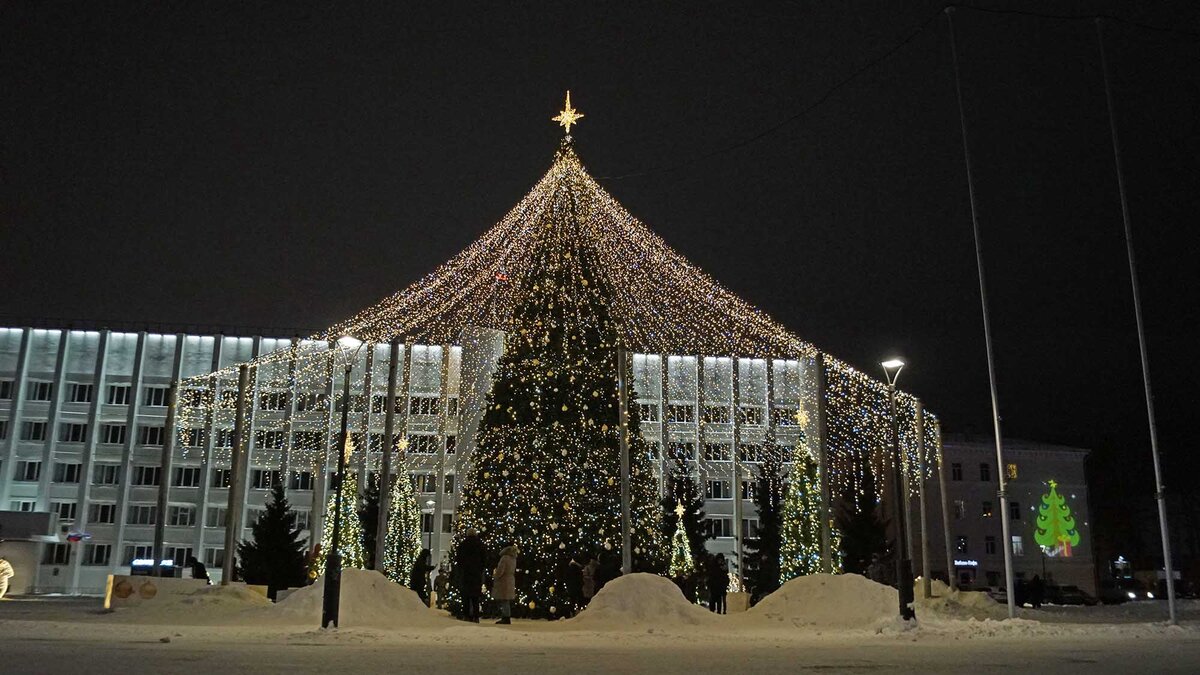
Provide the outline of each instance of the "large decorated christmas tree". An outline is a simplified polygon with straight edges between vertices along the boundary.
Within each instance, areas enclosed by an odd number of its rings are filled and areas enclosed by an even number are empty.
[[[578,196],[586,193],[577,174],[562,171],[560,180],[548,185],[548,207],[529,222],[539,235],[532,273],[524,279],[524,295],[494,378],[460,506],[459,529],[476,528],[492,554],[513,543],[521,550],[517,563],[517,608],[527,615],[545,617],[570,615],[578,608],[565,583],[572,558],[587,554],[621,557],[620,434],[618,387],[618,333],[610,314],[611,297],[616,293],[595,270],[608,263],[587,241],[591,203]],[[660,570],[664,559],[656,483],[640,433],[636,407],[632,406],[629,422],[632,557],[634,570]],[[569,136],[559,153],[571,153]]]
[[[405,585],[410,584],[412,568],[421,551],[420,513],[414,488],[407,474],[402,474],[392,478],[387,524],[388,528],[385,540],[383,571],[392,580]]]
[[[782,509],[782,529],[780,557],[780,571],[781,581],[786,581],[794,577],[820,573],[822,561],[820,520],[822,508],[821,490],[817,463],[806,453],[800,453],[790,473]],[[840,540],[835,527],[830,527],[832,561],[836,572],[840,570]]]

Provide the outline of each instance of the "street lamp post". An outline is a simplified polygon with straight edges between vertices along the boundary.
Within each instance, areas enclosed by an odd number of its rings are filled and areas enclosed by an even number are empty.
[[[895,499],[897,571],[896,577],[899,602],[899,615],[905,620],[915,619],[915,611],[912,606],[914,599],[914,581],[911,561],[904,543],[907,539],[907,503],[906,496],[903,492],[902,467],[902,455],[899,447],[895,384],[899,374],[905,364],[901,359],[893,358],[881,363],[887,378],[889,391],[892,449],[894,467],[892,480]]]
[[[338,627],[342,562],[339,548],[344,478],[346,467],[346,451],[348,440],[348,419],[350,403],[350,380],[352,367],[359,350],[363,345],[361,341],[349,336],[343,336],[336,341],[343,353],[353,350],[346,359],[345,366],[343,389],[340,440],[338,447],[337,482],[335,494],[334,519],[330,550],[326,552],[321,628]]]

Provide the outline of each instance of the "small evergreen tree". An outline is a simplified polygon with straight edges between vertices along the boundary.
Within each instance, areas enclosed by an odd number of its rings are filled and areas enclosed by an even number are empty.
[[[820,573],[822,560],[821,541],[821,517],[822,503],[819,470],[816,462],[805,453],[801,453],[791,471],[783,504],[780,560],[781,570],[781,582],[800,576]],[[830,545],[832,561],[835,573],[841,567],[840,538],[836,528],[830,527]]]
[[[411,481],[407,473],[393,477],[389,502],[388,529],[385,538],[385,549],[384,572],[392,581],[405,585],[410,584],[412,568],[421,550],[421,516],[416,494]]]
[[[746,579],[751,595],[751,603],[756,602],[778,588],[780,583],[780,566],[782,503],[785,490],[785,479],[782,461],[777,447],[773,439],[769,438],[764,446],[762,460],[759,464],[754,488],[753,499],[758,511],[758,530],[756,538],[746,540]]]
[[[1048,555],[1061,555],[1069,558],[1072,554],[1072,547],[1079,545],[1081,538],[1075,524],[1075,519],[1065,502],[1065,498],[1057,492],[1057,482],[1051,479],[1048,484],[1050,492],[1043,496],[1036,525],[1035,540]]]
[[[341,477],[344,482],[342,499],[340,541],[338,547],[341,558],[342,569],[357,568],[361,569],[365,567],[365,556],[363,548],[362,528],[358,512],[359,495],[357,474],[351,470]],[[323,573],[327,556],[332,549],[332,544],[336,495],[336,490],[328,499],[322,537],[320,558],[317,571]]]
[[[700,560],[706,551],[705,542],[715,536],[705,526],[705,501],[696,478],[688,473],[682,461],[676,461],[667,480],[668,494],[661,500],[662,512],[662,530],[664,539],[672,538],[678,526],[680,518],[676,509],[681,503],[684,508],[682,519],[691,555],[694,560]]]
[[[672,537],[672,546],[669,573],[672,578],[678,580],[686,578],[695,572],[696,568],[682,517],[686,508],[680,502],[675,509],[677,524],[675,531]]]
[[[239,543],[237,548],[241,578],[249,584],[267,585],[269,598],[274,599],[278,590],[305,585],[307,540],[300,539],[301,529],[296,527],[297,514],[291,508],[281,484],[277,482],[272,486],[271,497],[264,512],[252,525],[252,540]]]
[[[837,527],[841,534],[844,571],[867,575],[873,556],[878,555],[883,559],[887,558],[889,548],[885,522],[878,516],[879,500],[876,490],[875,476],[868,460],[862,460],[862,479],[858,490],[848,485],[842,496],[842,501],[836,517]]]

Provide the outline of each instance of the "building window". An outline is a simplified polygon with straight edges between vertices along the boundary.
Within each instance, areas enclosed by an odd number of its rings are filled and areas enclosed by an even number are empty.
[[[157,486],[160,482],[160,475],[161,471],[160,467],[145,465],[138,465],[133,467],[133,474],[132,485],[137,486]]]
[[[60,425],[59,430],[59,436],[58,441],[66,443],[79,443],[86,442],[87,436],[88,425],[83,423],[65,423]]]
[[[414,396],[410,398],[409,407],[409,411],[410,415],[436,415],[440,414],[440,397],[436,396]]]
[[[225,527],[227,509],[224,507],[209,506],[206,511],[205,518],[205,526],[212,528]]]
[[[172,485],[176,487],[185,487],[192,488],[200,486],[201,478],[201,467],[176,467],[173,472]]]
[[[128,510],[126,524],[131,525],[154,525],[157,519],[157,507],[153,504],[131,504]]]
[[[127,433],[127,427],[123,424],[103,424],[101,427],[101,435],[100,442],[110,444],[121,444],[125,442]]]
[[[421,513],[421,532],[426,533],[431,533],[433,530],[433,513]]]
[[[646,441],[647,453],[647,458],[654,463],[661,459],[661,445],[658,441],[648,440]]]
[[[762,462],[765,454],[762,445],[750,444],[748,445],[741,445],[739,448],[739,461],[744,462],[755,463]]]
[[[143,390],[143,402],[145,406],[152,407],[166,407],[169,397],[169,387],[145,387]]]
[[[185,388],[180,390],[179,395],[179,402],[188,407],[201,407],[205,401],[206,393],[206,389],[196,388]]]
[[[436,493],[436,476],[433,474],[413,474],[412,477],[414,488],[418,493]]]
[[[118,485],[120,480],[120,466],[115,464],[95,464],[93,471],[93,485]]]
[[[53,482],[58,483],[63,483],[76,484],[80,482],[80,478],[82,465],[79,463],[72,463],[56,462],[54,466],[54,471]]]
[[[445,450],[446,454],[451,455],[456,454],[457,436],[450,434],[445,437]],[[382,446],[380,443],[380,449]]]
[[[670,442],[668,446],[668,458],[674,460],[680,461],[695,460],[695,445],[690,442]]]
[[[723,443],[706,443],[704,446],[704,460],[709,461],[731,461],[732,457],[731,445]]]
[[[300,530],[310,530],[310,521],[311,511],[307,510],[294,510],[295,515],[296,517],[294,527]]]
[[[12,400],[13,380],[9,379],[0,379],[0,400]]]
[[[444,489],[446,494],[453,494],[455,486],[455,474],[447,474],[445,477]]]
[[[70,383],[68,386],[66,403],[89,403],[93,400],[94,386],[91,384],[77,383]]]
[[[260,410],[269,411],[287,411],[290,403],[288,391],[272,391],[270,392],[262,392],[259,396],[259,406]]]
[[[10,510],[21,512],[33,512],[36,507],[36,502],[32,500],[10,500]]]
[[[255,469],[252,472],[252,489],[265,490],[270,489],[276,483],[280,482],[280,472],[277,470]]]
[[[703,418],[704,424],[728,424],[730,421],[730,410],[728,406],[720,405],[705,405]]]
[[[106,402],[111,405],[128,405],[130,401],[130,396],[131,386],[127,384],[123,385],[108,385]]]
[[[960,535],[956,537],[955,550],[957,553],[965,555],[968,554],[968,537]]]
[[[190,527],[195,525],[196,519],[196,510],[194,506],[172,505],[168,507],[168,519],[167,524],[171,526],[184,527]]]
[[[439,438],[435,435],[430,435],[423,434],[419,435],[409,435],[408,438],[407,452],[413,454],[436,454],[439,447]]]
[[[639,417],[642,422],[655,423],[659,421],[659,408],[658,404],[652,403],[644,403],[639,405]]]
[[[744,518],[742,521],[742,537],[746,539],[757,539],[758,537],[759,519],[748,519]]]
[[[706,517],[705,522],[706,533],[714,537],[723,537],[727,538],[733,536],[733,523],[732,518],[724,517]]]
[[[29,394],[26,400],[33,401],[51,401],[53,393],[53,383],[46,381],[29,381]]]
[[[201,428],[185,428],[182,434],[182,445],[189,447],[201,447],[205,444],[206,434],[205,429]]]
[[[60,543],[47,546],[45,552],[43,560],[43,564],[52,565],[64,565],[69,564],[70,558],[70,546],[67,544]]]
[[[0,439],[7,439],[8,435],[9,420],[0,420]]]
[[[1012,480],[1016,480],[1018,477],[1018,465],[1015,463],[1006,463],[1006,475],[1007,479]]]
[[[726,500],[732,498],[732,493],[731,482],[728,480],[708,480],[706,484],[706,499],[717,499]]]
[[[1024,556],[1023,540],[1022,536],[1018,535],[1013,535],[1011,538],[1012,552],[1014,556]]]
[[[14,481],[33,482],[39,481],[40,476],[41,462],[34,460],[19,460],[16,464],[16,471],[14,477]]]
[[[990,465],[986,463],[981,463],[979,473],[981,482],[986,482],[991,480],[990,475]]]
[[[193,551],[192,547],[182,546],[175,546],[165,545],[163,553],[163,559],[167,559],[171,560],[173,565],[182,567],[186,564],[188,559],[192,557]]]
[[[747,425],[755,426],[763,424],[763,409],[757,406],[741,405],[739,408],[739,420],[742,424]]]
[[[668,404],[666,408],[667,414],[667,421],[670,423],[695,423],[695,409],[693,405],[689,404]]]
[[[73,501],[55,501],[50,504],[51,511],[57,514],[60,523],[75,522],[77,511],[77,503]]]
[[[215,444],[217,447],[228,448],[233,447],[234,443],[234,436],[233,429],[226,428],[216,429],[216,440]]]
[[[994,512],[993,506],[993,502],[989,501],[983,501],[982,504],[981,514],[984,518],[993,516]]]
[[[758,488],[758,480],[745,480],[740,483],[741,487],[740,493],[743,500],[753,500]]]
[[[21,436],[21,440],[26,441],[44,441],[46,438],[47,422],[43,421],[27,421],[22,423]]]
[[[85,544],[82,564],[88,566],[105,566],[110,563],[112,544],[90,544]]]
[[[326,397],[324,393],[312,392],[305,392],[297,394],[296,405],[297,412],[305,412],[325,409],[326,405]]]
[[[453,514],[444,513],[442,516],[442,533],[452,533],[453,529]]]
[[[962,463],[951,463],[951,476],[953,481],[959,481],[963,480]]]
[[[313,450],[326,447],[326,435],[320,432],[304,431],[299,431],[294,433],[293,438],[293,448]]]
[[[797,418],[798,412],[797,408],[791,407],[774,407],[771,414],[772,423],[776,426],[795,426],[799,424]]]
[[[1011,501],[1007,504],[1009,505],[1009,510],[1010,520],[1022,520],[1022,515],[1020,505],[1020,503],[1015,501]]]
[[[139,428],[140,434],[140,443],[144,446],[162,446],[164,437],[164,426],[143,426]]]
[[[217,468],[212,470],[212,478],[210,486],[214,488],[229,488],[231,483],[231,469],[227,468]]]
[[[134,560],[142,559],[140,560],[150,559],[154,557],[153,545],[149,544],[132,544],[124,546],[124,554],[122,561],[122,565],[131,565]]]
[[[88,519],[89,523],[98,524],[111,524],[115,523],[116,504],[112,503],[93,503],[89,505],[88,514]]]
[[[957,520],[963,520],[966,516],[966,506],[964,500],[953,500],[954,518]]]
[[[313,477],[311,472],[307,471],[292,471],[289,484],[289,489],[296,490],[301,490],[308,491],[313,489]]]
[[[996,537],[989,535],[985,537],[985,554],[992,555],[996,554]]]
[[[257,447],[265,449],[281,449],[286,446],[287,434],[286,430],[257,430],[255,434],[255,443]]]
[[[224,555],[224,548],[211,548],[209,549],[205,549],[204,556],[206,568],[214,569],[223,567]]]

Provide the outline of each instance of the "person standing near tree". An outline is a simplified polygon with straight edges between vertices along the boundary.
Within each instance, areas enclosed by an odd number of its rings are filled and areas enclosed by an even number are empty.
[[[436,606],[439,610],[444,608],[445,604],[445,598],[448,587],[449,576],[446,571],[444,563],[438,569],[437,573],[434,578],[434,590],[436,594]]]
[[[10,580],[14,575],[14,571],[10,562],[4,558],[0,558],[0,599],[3,599],[7,592],[9,586]]]
[[[454,570],[462,597],[462,610],[464,619],[478,624],[480,615],[480,599],[482,591],[483,575],[485,567],[486,547],[474,528],[469,528],[456,550]]]
[[[492,596],[500,603],[501,619],[495,623],[503,625],[511,625],[511,603],[515,598],[515,570],[516,558],[519,554],[519,550],[516,545],[510,545],[503,549],[498,564],[492,574],[493,582]]]
[[[193,556],[189,556],[185,563],[191,567],[192,578],[196,580],[203,580],[210,585],[212,584],[205,565]]]
[[[429,573],[434,569],[431,563],[431,554],[430,549],[422,549],[418,557],[413,566],[410,577],[410,588],[418,594],[427,607],[430,603],[428,583],[429,577]]]
[[[714,613],[722,614],[726,613],[726,599],[729,580],[728,564],[725,555],[718,553],[712,563],[708,580],[710,608]]]

